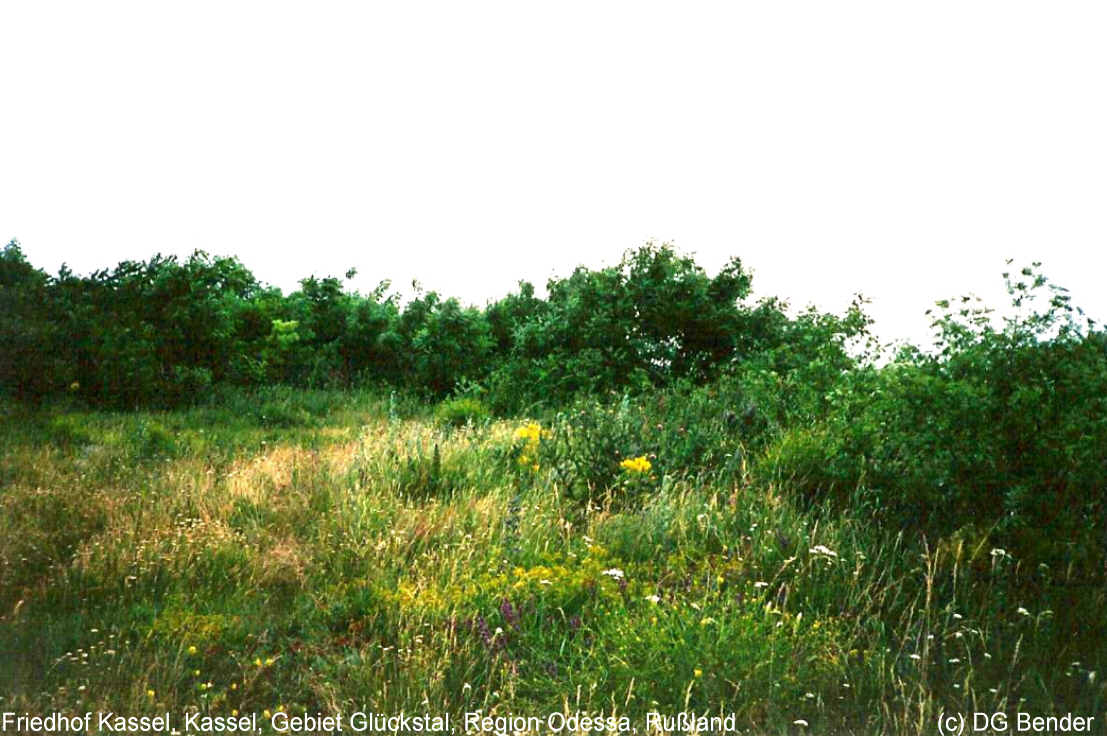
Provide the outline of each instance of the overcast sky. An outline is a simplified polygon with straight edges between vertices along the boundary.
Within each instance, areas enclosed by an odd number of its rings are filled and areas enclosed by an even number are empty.
[[[1107,4],[1100,2],[600,2],[188,2],[12,2],[0,5],[0,239],[18,238],[31,261],[52,272],[64,261],[80,273],[158,252],[236,254],[261,279],[288,289],[304,276],[360,272],[352,286],[366,292],[385,277],[481,303],[504,294],[522,277],[540,283],[581,263],[600,266],[650,239],[673,242],[712,271],[735,255],[755,271],[755,291],[840,311],[857,290],[871,297],[880,335],[917,338],[926,332],[925,310],[937,299],[971,290],[998,301],[1005,258],[1036,260],[1095,317],[1107,319]]]

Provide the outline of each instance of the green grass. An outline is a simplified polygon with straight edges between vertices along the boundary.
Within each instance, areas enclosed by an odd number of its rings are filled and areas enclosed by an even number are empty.
[[[1104,641],[1081,635],[1080,619],[1102,612],[1105,592],[1066,585],[1066,571],[1042,569],[992,549],[986,532],[967,527],[949,538],[929,541],[876,527],[864,517],[793,505],[785,480],[755,481],[744,471],[724,486],[682,475],[659,477],[630,503],[600,496],[585,504],[565,493],[563,461],[522,447],[514,434],[522,419],[450,427],[415,405],[365,394],[274,391],[226,395],[210,405],[173,413],[106,413],[59,407],[33,412],[6,406],[0,429],[0,652],[0,707],[6,711],[230,712],[365,710],[536,715],[565,710],[643,717],[647,711],[737,713],[739,725],[758,733],[795,733],[802,719],[813,733],[932,733],[939,712],[1014,710],[1104,715]],[[571,428],[564,419],[543,423],[550,445]]]

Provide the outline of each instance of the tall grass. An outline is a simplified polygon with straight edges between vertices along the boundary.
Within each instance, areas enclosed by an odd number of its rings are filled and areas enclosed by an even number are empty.
[[[367,394],[275,392],[225,396],[213,404],[175,413],[113,414],[71,409],[27,415],[7,406],[0,442],[0,614],[0,707],[18,711],[230,712],[372,710],[538,714],[571,709],[642,717],[647,711],[737,713],[740,725],[757,733],[793,733],[801,720],[817,733],[931,733],[942,710],[1104,713],[1104,641],[1081,637],[1076,617],[1098,615],[1105,592],[1068,587],[1065,570],[1031,567],[989,544],[986,530],[930,540],[875,526],[859,513],[794,504],[785,478],[759,479],[744,471],[741,451],[722,457],[726,473],[659,472],[646,488],[615,478],[616,492],[583,497],[572,489],[580,465],[564,452],[575,415],[547,421],[549,452],[521,464],[516,420],[453,426],[424,412]]]

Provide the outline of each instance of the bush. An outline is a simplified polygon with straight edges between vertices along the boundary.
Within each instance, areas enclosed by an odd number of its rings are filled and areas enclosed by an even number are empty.
[[[1104,334],[1085,331],[1061,291],[1054,289],[1044,309],[1031,310],[1006,319],[1003,329],[994,329],[984,309],[942,307],[946,312],[935,321],[940,352],[930,355],[909,348],[885,368],[857,371],[843,379],[831,397],[829,410],[813,429],[794,428],[768,447],[759,463],[759,474],[780,481],[810,502],[825,498],[841,504],[861,502],[880,520],[938,538],[970,522],[992,526],[993,539],[1019,557],[1050,563],[1066,560],[1092,574],[1107,549],[1107,528],[1103,490],[1107,485],[1107,464],[1101,449],[1107,445],[1107,356]],[[1027,268],[1028,280],[1009,284],[1017,308],[1030,306],[1048,281]]]
[[[761,314],[739,303],[750,291],[751,278],[736,258],[711,278],[691,258],[678,255],[670,246],[649,244],[625,254],[619,265],[598,270],[579,267],[567,278],[549,280],[547,301],[537,302],[529,285],[488,309],[494,332],[508,355],[493,369],[490,381],[496,408],[517,409],[536,404],[563,405],[580,396],[597,396],[609,392],[638,392],[682,378],[702,382],[716,373],[717,367],[742,354]]]
[[[849,499],[863,479],[863,456],[844,451],[842,445],[824,426],[814,427],[795,427],[784,432],[766,448],[758,459],[755,470],[755,477],[760,484],[784,488],[811,504],[824,498]]]
[[[147,460],[171,457],[177,452],[177,446],[174,434],[159,423],[143,419],[130,433],[129,442],[132,454],[136,457]]]
[[[647,438],[648,433],[645,414],[625,395],[622,400],[612,405],[605,405],[595,401],[580,403],[575,409],[559,415],[557,425],[552,433],[554,453],[558,471],[569,495],[583,502],[598,498],[617,486],[622,474],[620,463],[627,458],[651,455],[656,461],[656,455]]]
[[[623,499],[654,489],[654,483],[641,483],[646,478],[693,479],[700,483],[734,483],[743,481],[749,448],[761,446],[776,429],[764,410],[751,399],[746,384],[736,376],[727,376],[700,387],[684,381],[671,388],[633,396],[627,393],[616,402],[580,401],[572,410],[559,414],[555,446],[563,479],[573,495],[581,499],[595,497],[617,486]],[[643,475],[629,471],[621,465],[626,459],[643,457],[650,461],[650,472]]]
[[[477,425],[485,422],[491,418],[491,412],[479,399],[472,397],[459,397],[441,402],[436,408],[434,413],[436,421],[443,426],[459,427],[470,425]]]
[[[758,361],[774,370],[810,362],[816,352],[832,374],[843,354],[833,331],[864,326],[853,311],[845,319],[810,312],[791,320],[783,303],[771,298],[747,303],[752,278],[734,258],[713,276],[667,245],[649,244],[626,253],[617,265],[599,269],[579,267],[569,276],[548,281],[548,298],[538,298],[530,285],[481,310],[429,291],[402,305],[385,280],[368,296],[346,290],[340,278],[305,278],[291,295],[260,284],[239,261],[196,252],[186,259],[157,255],[143,262],[128,261],[81,278],[63,268],[54,278],[30,265],[14,241],[0,252],[0,312],[12,316],[0,325],[0,391],[32,401],[78,384],[82,401],[121,409],[168,408],[192,403],[220,385],[349,388],[354,382],[381,383],[426,397],[445,398],[460,382],[478,382],[489,390],[481,398],[499,413],[562,407],[578,398],[628,393],[636,395],[682,383],[700,386],[736,366]]]
[[[264,404],[256,409],[254,413],[259,424],[264,427],[285,429],[301,427],[309,427],[315,425],[315,420],[307,410],[298,406],[292,406],[287,403],[270,401]]]
[[[58,415],[50,418],[45,424],[45,434],[48,442],[61,447],[73,447],[92,443],[91,436],[79,417],[74,415]]]

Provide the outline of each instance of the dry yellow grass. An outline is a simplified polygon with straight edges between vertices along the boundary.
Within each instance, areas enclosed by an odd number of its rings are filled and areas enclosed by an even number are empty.
[[[290,487],[294,471],[298,467],[309,466],[317,462],[317,456],[312,451],[296,446],[282,445],[256,456],[236,462],[225,478],[227,491],[234,498],[242,498],[258,504],[267,502],[274,491],[283,491]]]

